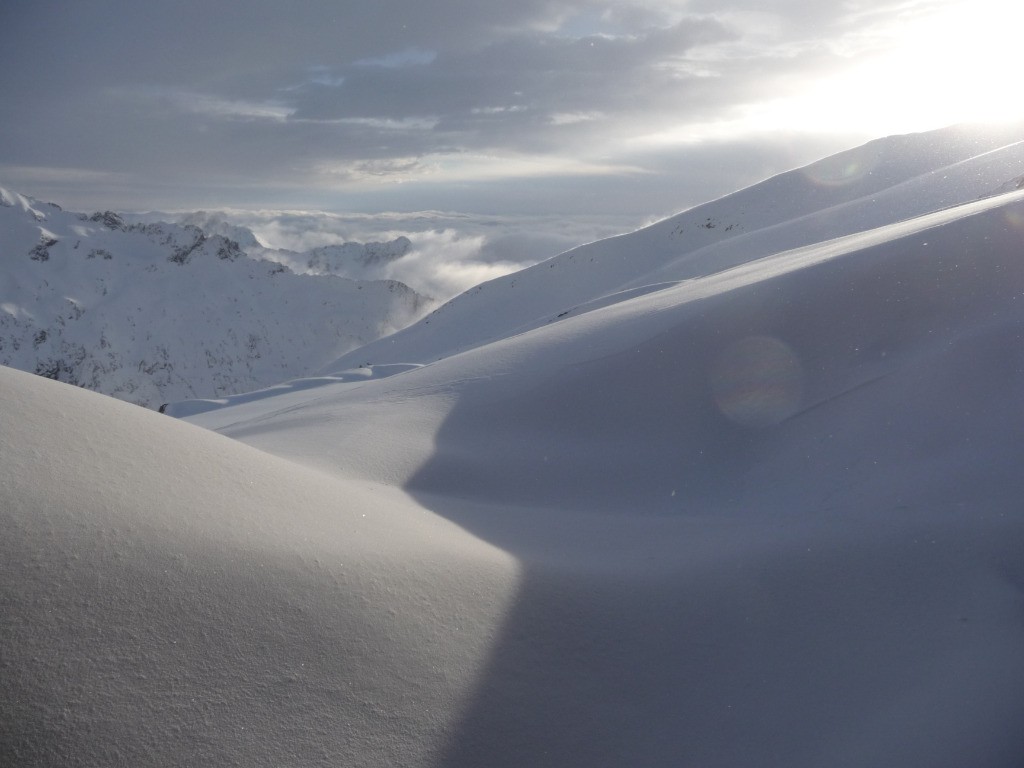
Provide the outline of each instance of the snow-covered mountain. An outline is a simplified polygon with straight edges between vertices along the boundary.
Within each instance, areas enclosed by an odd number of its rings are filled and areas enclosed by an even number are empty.
[[[689,210],[638,231],[576,248],[525,270],[481,284],[441,306],[421,322],[396,335],[354,351],[326,370],[342,370],[363,363],[426,362],[679,282],[695,279],[768,255],[880,227],[1011,189],[1024,177],[1024,136],[1019,127],[955,127],[924,134],[887,137],[780,175],[749,188]]]
[[[309,254],[307,263],[308,269],[338,274],[343,274],[353,266],[363,269],[389,263],[407,254],[413,245],[407,237],[400,237],[388,242],[354,243],[326,246],[314,249]]]
[[[127,224],[117,213],[73,214],[15,193],[0,190],[0,363],[151,407],[186,397],[208,397],[247,391],[312,371],[338,355],[408,324],[427,308],[427,300],[396,281],[352,281],[328,274],[298,275],[278,262],[249,257],[232,235],[244,237],[245,231],[212,233],[190,224]]]
[[[1019,130],[1001,134],[959,130],[888,139],[794,172],[630,235],[590,245],[466,294],[407,330],[342,357],[320,375],[216,403],[177,403],[177,420],[15,371],[0,369],[0,642],[0,763],[95,765],[110,763],[367,766],[678,766],[1011,768],[1024,762],[1024,577],[1022,329],[1024,325],[1024,201]]]
[[[180,225],[197,227],[208,235],[220,235],[236,242],[243,251],[252,258],[283,264],[295,273],[316,275],[331,274],[355,280],[373,280],[388,279],[386,267],[410,253],[413,244],[408,237],[400,236],[388,241],[353,242],[349,241],[316,247],[303,251],[269,247],[260,242],[250,228],[229,222],[221,213],[202,211],[163,217],[156,215],[158,221],[171,220]],[[136,223],[152,223],[155,214],[131,214],[123,218]]]

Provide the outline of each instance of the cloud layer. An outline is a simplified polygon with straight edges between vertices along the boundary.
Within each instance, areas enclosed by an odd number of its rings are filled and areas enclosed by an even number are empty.
[[[314,211],[232,210],[178,214],[155,212],[127,217],[133,221],[171,220],[200,226],[206,231],[222,234],[237,240],[257,256],[283,262],[300,273],[308,268],[308,250],[347,243],[388,242],[403,236],[411,241],[411,249],[400,258],[363,264],[350,262],[343,271],[331,270],[346,277],[364,280],[394,279],[405,283],[423,295],[441,302],[482,282],[519,270],[584,243],[631,231],[646,222],[633,216],[532,216],[527,219],[514,216],[476,216],[429,211],[411,213],[343,214]],[[241,226],[250,231],[261,245],[275,252],[254,251],[251,239],[233,228]]]
[[[761,155],[757,168],[773,173],[869,137],[874,126],[817,125],[793,106],[808,89],[900,44],[907,29],[959,3],[930,0],[829,4],[800,0],[626,0],[525,0],[519,3],[391,0],[374,3],[154,0],[143,5],[120,0],[73,3],[13,0],[0,14],[0,172],[5,184],[73,204],[90,194],[115,207],[294,206],[366,210],[442,208],[514,212],[646,210],[660,215],[707,198],[687,170],[715,159],[721,194],[755,175],[746,158]]]

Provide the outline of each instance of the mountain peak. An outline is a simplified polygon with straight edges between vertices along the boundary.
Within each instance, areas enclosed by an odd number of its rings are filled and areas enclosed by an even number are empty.
[[[354,281],[334,275],[298,275],[282,263],[249,256],[226,228],[211,235],[194,223],[127,223],[121,215],[109,210],[88,215],[68,213],[5,189],[0,194],[0,362],[4,364],[84,387],[150,407],[191,397],[216,397],[264,387],[311,372],[342,353],[405,326],[423,312],[427,300],[396,281]]]
[[[128,226],[118,214],[108,210],[103,212],[97,212],[86,218],[87,220],[101,224],[109,229],[125,231]]]
[[[48,216],[36,207],[41,205],[39,202],[32,198],[8,190],[0,186],[0,207],[11,208],[16,208],[31,215],[37,221],[45,221]],[[53,208],[59,211],[60,207],[55,204],[48,204]]]

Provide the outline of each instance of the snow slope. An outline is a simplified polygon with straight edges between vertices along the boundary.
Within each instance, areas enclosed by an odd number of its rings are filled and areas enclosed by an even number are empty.
[[[394,340],[395,369],[373,365],[236,399],[180,422],[12,371],[0,370],[0,489],[6,537],[0,541],[3,671],[13,683],[0,689],[0,762],[294,765],[524,766],[1013,767],[1024,761],[1024,527],[1021,474],[1024,197],[1010,159],[982,199],[957,205],[931,203],[915,215],[780,251],[614,296],[553,321],[479,330],[500,336],[488,344],[468,332],[453,345],[466,350],[428,361],[445,344],[435,323]],[[602,258],[577,272],[600,287],[628,278]],[[942,199],[917,173],[901,189]],[[923,167],[945,163],[912,141]],[[890,205],[919,205],[887,185]],[[676,268],[651,258],[650,273]],[[911,165],[908,148],[889,161]]]
[[[296,275],[280,264],[248,258],[235,240],[188,226],[159,223],[128,225],[115,213],[79,215],[0,189],[0,363],[78,385],[152,408],[170,400],[243,392],[311,372],[342,353],[408,324],[423,311],[424,299],[403,284],[393,281],[357,282],[336,277]]]
[[[341,482],[171,419],[97,394],[0,367],[0,489],[4,536],[0,537],[0,764],[7,766],[208,765],[428,765],[446,746],[450,722],[459,718],[519,572],[512,558],[416,506],[399,489]]]
[[[1007,182],[1024,177],[1024,125],[995,128],[956,127],[929,133],[880,139],[679,214],[641,230],[576,248],[525,270],[477,286],[440,307],[416,325],[348,354],[322,372],[340,371],[366,363],[418,362],[423,363],[631,296],[636,291],[656,290],[660,285],[700,277],[759,257],[875,228],[962,203],[999,191]]]

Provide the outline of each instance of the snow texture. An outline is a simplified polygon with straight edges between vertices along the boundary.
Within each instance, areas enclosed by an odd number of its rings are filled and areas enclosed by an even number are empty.
[[[1024,540],[1021,463],[1024,198],[1019,138],[959,130],[883,140],[626,236],[587,246],[458,298],[434,317],[326,367],[324,375],[241,397],[172,405],[180,421],[12,370],[0,370],[0,488],[5,536],[0,541],[1,763],[14,765],[685,766],[1013,768],[1024,760]],[[873,157],[869,173],[832,173],[857,158]]]

